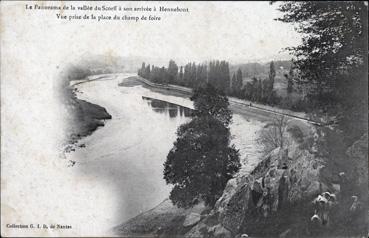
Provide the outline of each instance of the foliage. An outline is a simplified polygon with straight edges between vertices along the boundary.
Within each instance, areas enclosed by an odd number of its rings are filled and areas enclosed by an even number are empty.
[[[181,125],[177,132],[177,139],[169,153],[166,161],[164,165],[164,178],[168,184],[174,184],[170,197],[173,203],[180,207],[189,207],[203,200],[206,205],[213,206],[217,200],[222,194],[227,182],[239,169],[240,165],[239,158],[239,154],[234,145],[230,145],[230,132],[228,126],[231,119],[231,113],[228,107],[229,103],[227,97],[223,95],[218,95],[219,91],[209,84],[204,88],[200,88],[195,91],[193,97],[196,112],[193,119],[188,123]]]
[[[301,45],[289,48],[295,57],[294,66],[298,74],[296,82],[306,88],[309,94],[308,102],[314,110],[314,116],[320,118],[326,115],[333,119],[336,123],[330,127],[317,128],[318,137],[317,152],[325,161],[325,166],[322,173],[322,180],[335,181],[339,176],[340,186],[340,203],[342,208],[352,206],[352,195],[358,196],[360,201],[366,206],[362,208],[363,213],[355,215],[346,209],[341,209],[340,214],[335,216],[336,224],[332,224],[331,229],[340,234],[341,226],[351,231],[346,236],[355,236],[359,233],[363,234],[367,233],[367,209],[368,189],[367,184],[362,187],[358,187],[360,179],[358,168],[367,163],[367,147],[360,152],[356,151],[359,156],[348,153],[348,149],[358,141],[367,130],[368,114],[368,87],[367,82],[368,50],[367,46],[368,42],[368,13],[367,2],[361,1],[346,1],[342,2],[326,1],[310,2],[286,2],[280,5],[279,10],[285,14],[279,19],[280,21],[295,24],[295,29],[303,35],[303,40]],[[367,138],[362,141],[367,146]],[[365,229],[358,229],[359,225]],[[366,174],[364,180],[368,179]],[[350,229],[354,225],[355,229]]]
[[[269,75],[269,79],[271,82],[271,86],[273,87],[276,74],[274,63],[275,62],[271,61],[270,66]]]
[[[252,101],[271,105],[275,105],[279,103],[279,98],[278,98],[274,89],[274,79],[275,75],[274,66],[271,66],[271,72],[269,78],[270,79],[258,79],[255,77],[253,78],[251,84],[250,82],[246,83],[246,84],[243,89],[243,98]],[[271,65],[273,65],[272,62]]]
[[[230,78],[230,67],[228,62],[224,61],[215,60],[208,63],[201,64],[189,63],[183,66],[178,67],[174,61],[170,60],[167,68],[163,67],[159,67],[142,64],[142,66],[138,71],[138,75],[157,83],[168,84],[166,83],[190,87],[194,89],[204,87],[209,83],[219,91],[223,91],[227,95],[233,96],[241,99],[245,99],[260,103],[272,105],[277,105],[282,106],[291,105],[288,109],[297,110],[295,109],[304,110],[304,108],[296,107],[293,103],[288,102],[281,105],[281,100],[274,89],[274,84],[277,72],[276,67],[288,68],[292,63],[289,61],[272,61],[268,67],[257,63],[240,65],[238,69],[232,68],[233,75]],[[246,71],[245,75],[257,74],[261,73],[265,75],[264,79],[257,79],[254,77],[253,82],[249,82],[243,86],[243,71]],[[283,100],[291,100],[289,98]]]
[[[304,35],[303,42],[301,45],[289,48],[295,56],[294,64],[301,72],[303,79],[318,83],[327,87],[334,87],[334,83],[330,81],[336,80],[336,76],[341,74],[350,68],[354,69],[367,61],[367,52],[366,48],[367,40],[367,7],[364,2],[330,2],[313,2],[309,1],[305,2],[288,2],[281,5],[278,9],[285,14],[279,21],[297,24],[296,30]]]
[[[232,79],[232,95],[240,98],[241,96],[242,98],[242,89],[243,83],[242,72],[239,68],[236,73],[233,74]]]
[[[367,120],[367,108],[368,104],[367,97],[367,67],[368,63],[367,38],[367,19],[368,9],[365,2],[333,2],[287,2],[279,6],[279,10],[285,14],[279,19],[280,21],[295,24],[297,31],[304,35],[302,44],[296,47],[289,48],[295,56],[294,65],[298,72],[297,82],[309,90],[309,101],[317,108],[338,118],[340,129],[345,132],[347,144],[351,143],[362,134],[362,128],[366,128]]]
[[[214,86],[216,88],[225,92],[225,93],[229,93],[230,85],[230,78],[229,63],[225,61],[221,61],[215,60],[217,61],[211,61],[209,64],[208,82]]]
[[[176,63],[172,60],[169,61],[168,70],[168,81],[169,83],[173,83],[177,78],[178,71],[178,67]]]
[[[194,90],[193,96],[191,98],[192,102],[194,100],[195,114],[198,117],[205,117],[210,116],[216,119],[222,123],[227,128],[231,122],[232,116],[231,110],[229,108],[229,103],[228,99],[223,92],[217,89],[210,84],[207,84],[206,87],[202,87]]]
[[[267,124],[261,131],[259,137],[258,142],[263,148],[263,152],[266,154],[279,147],[282,148],[286,146],[287,146],[287,140],[288,142],[287,133],[287,129],[288,121],[286,117],[284,116],[279,116],[274,118],[273,118],[272,122]]]
[[[287,93],[289,94],[293,92],[293,86],[294,76],[295,78],[293,69],[291,66],[289,73],[284,75],[287,81]]]
[[[243,76],[247,78],[255,77],[263,75],[268,75],[270,70],[270,64],[260,63],[252,62],[254,63],[247,63],[230,65],[230,70],[231,74],[236,73],[238,69],[240,69],[242,73]],[[287,69],[291,67],[291,62],[292,61],[288,60],[283,61],[278,60],[274,61],[274,65],[275,69],[281,69],[279,68]]]
[[[194,88],[203,87],[208,83],[212,84],[216,88],[227,93],[230,91],[230,82],[229,63],[225,61],[220,61],[218,60],[209,62],[209,64],[201,64],[189,63],[184,66],[179,67],[173,60],[169,60],[168,68],[162,67],[161,68],[154,66],[150,69],[150,65],[146,66],[144,62],[141,67],[138,71],[138,75],[142,77],[150,80],[156,83],[173,84]],[[241,76],[241,87],[242,85],[242,74]]]

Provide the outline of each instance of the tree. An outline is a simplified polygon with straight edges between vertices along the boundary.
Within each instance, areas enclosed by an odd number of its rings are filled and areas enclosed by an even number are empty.
[[[287,93],[289,94],[293,92],[293,82],[294,74],[292,66],[291,66],[290,70],[288,74],[285,74],[285,78],[287,79]]]
[[[272,87],[270,91],[273,90],[274,84],[276,73],[274,63],[275,62],[271,61],[270,66],[269,75],[269,79],[271,83],[271,87]]]
[[[262,100],[263,91],[262,80],[260,79],[258,80],[257,80],[255,96],[255,101],[261,102]]]
[[[233,74],[232,79],[232,91],[233,95],[237,97],[241,97],[242,84],[242,73],[240,69],[238,69],[236,74]]]
[[[288,145],[286,143],[288,137],[287,136],[287,131],[288,121],[286,117],[284,116],[277,116],[273,118],[272,122],[268,123],[261,131],[258,141],[258,142],[263,148],[264,153],[268,153],[278,147],[283,148]]]
[[[168,79],[169,83],[175,83],[173,82],[177,79],[178,71],[178,67],[176,63],[172,60],[169,61],[168,70],[167,69],[168,73]]]
[[[200,66],[200,63],[197,67],[197,72],[196,74],[197,78],[197,82],[196,87],[204,87],[207,83],[207,66],[205,64],[201,64]]]
[[[225,93],[229,93],[230,89],[231,80],[230,78],[229,63],[225,61],[221,61],[217,60],[209,63],[209,67],[208,82],[214,86],[216,88],[225,92]]]
[[[150,70],[150,64],[148,64],[145,69],[144,72],[144,77],[148,79],[149,78],[150,78],[151,71]]]
[[[344,131],[348,145],[362,135],[362,128],[366,127],[368,119],[367,106],[368,82],[367,77],[368,53],[367,49],[368,37],[368,8],[366,3],[362,1],[354,1],[336,2],[332,1],[322,2],[310,2],[288,2],[280,5],[279,9],[284,15],[276,20],[295,24],[297,31],[303,35],[302,45],[288,48],[295,56],[293,63],[298,73],[297,82],[308,90],[309,101],[314,108],[318,108],[338,118],[338,126]]]
[[[361,81],[355,90],[361,87],[365,87],[367,83],[365,79],[367,75],[366,68],[368,64],[367,57],[367,31],[368,33],[367,19],[368,9],[363,1],[354,2],[356,1],[336,2],[332,1],[322,2],[316,2],[309,1],[305,2],[290,2],[280,5],[279,10],[284,13],[283,17],[276,19],[280,21],[295,24],[297,31],[303,35],[303,41],[300,46],[287,48],[294,54],[295,58],[293,63],[301,75],[299,83],[304,84],[311,89],[310,93],[314,99],[318,99],[324,95],[331,94],[332,100],[324,103],[337,104],[336,99],[343,93],[347,92],[347,84],[357,83],[355,81]],[[353,73],[356,77],[344,77]]]
[[[180,84],[183,84],[183,66],[180,67],[179,76],[179,80]]]
[[[241,69],[238,69],[237,72],[236,80],[237,84],[237,88],[240,89],[242,88],[243,80],[242,73]]]
[[[274,94],[273,89],[274,91],[274,85],[276,73],[274,63],[272,60],[270,64],[269,75],[269,80],[264,80],[263,85],[263,89],[262,102],[272,104],[274,99]]]
[[[145,66],[145,62],[143,62],[141,67],[138,71],[138,75],[142,77],[144,77],[146,67]]]
[[[203,200],[206,205],[213,206],[222,194],[227,182],[240,168],[239,154],[234,145],[230,145],[230,132],[227,126],[231,117],[228,107],[228,101],[225,102],[226,96],[215,94],[217,92],[212,86],[208,85],[203,89],[196,89],[193,98],[196,112],[194,118],[188,123],[181,125],[177,132],[177,139],[173,147],[168,154],[166,162],[164,164],[164,178],[168,184],[173,184],[174,186],[170,194],[170,198],[174,204],[180,207],[189,207]],[[204,96],[202,94],[207,89],[211,91]]]
[[[360,176],[357,171],[368,163],[366,155],[358,158],[347,153],[347,149],[361,138],[367,136],[368,110],[368,47],[368,11],[367,2],[361,1],[347,1],[341,2],[327,1],[309,2],[285,2],[278,7],[284,13],[280,21],[295,24],[295,28],[303,37],[302,44],[288,49],[294,54],[293,62],[298,74],[297,83],[307,89],[309,103],[314,109],[313,114],[319,118],[323,113],[335,119],[336,125],[316,129],[319,135],[318,153],[326,162],[324,170],[328,172],[321,174],[329,181],[333,181],[329,173],[340,171],[346,174],[340,190],[340,215],[335,216],[335,220],[330,229],[338,234],[349,237],[366,235],[368,231],[368,175],[367,170]],[[352,204],[351,195],[364,194],[361,198],[363,206],[359,213],[352,215],[343,208]],[[362,149],[367,155],[367,147]],[[364,177],[364,182],[360,182],[360,177]],[[352,222],[354,218],[356,220],[354,227]],[[367,145],[367,139],[363,144]]]
[[[184,72],[183,77],[184,85],[186,86],[190,86],[191,84],[191,64],[189,63],[190,64],[186,64],[184,68]]]
[[[236,76],[234,72],[231,79],[231,83],[232,93],[234,96],[236,93],[237,88],[236,87]]]
[[[227,96],[225,96],[224,92],[214,87],[210,84],[207,84],[206,87],[202,87],[195,89],[191,99],[194,103],[195,110],[195,114],[197,117],[210,116],[216,119],[222,123],[227,128],[231,122],[232,118],[232,114],[229,108],[229,102]]]
[[[252,100],[254,91],[253,84],[251,82],[247,82],[244,88],[243,87],[244,94],[243,92],[245,99],[250,100]]]

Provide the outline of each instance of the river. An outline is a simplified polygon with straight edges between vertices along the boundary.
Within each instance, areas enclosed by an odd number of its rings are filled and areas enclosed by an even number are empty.
[[[106,121],[105,126],[98,128],[93,134],[80,140],[78,144],[85,144],[83,148],[77,147],[76,151],[67,154],[67,158],[77,162],[70,169],[74,170],[79,177],[79,183],[95,184],[103,190],[96,193],[96,197],[88,197],[85,201],[96,202],[96,208],[105,207],[105,211],[86,211],[101,229],[108,229],[155,206],[168,197],[171,187],[164,182],[163,175],[163,163],[176,138],[176,130],[182,124],[191,120],[190,110],[194,106],[189,99],[176,96],[165,95],[148,89],[140,85],[129,87],[117,85],[130,75],[126,74],[116,74],[107,76],[101,79],[75,85],[79,92],[77,97],[103,107],[112,115],[112,119]],[[231,127],[232,141],[240,151],[243,165],[242,170],[247,172],[256,165],[259,153],[256,144],[257,131],[262,127],[263,123],[234,113]],[[100,207],[99,203],[107,203]]]

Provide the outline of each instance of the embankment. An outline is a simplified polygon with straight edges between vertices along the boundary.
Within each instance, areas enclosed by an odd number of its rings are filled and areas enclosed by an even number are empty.
[[[319,126],[323,123],[310,119],[304,112],[296,112],[289,110],[279,108],[261,104],[253,102],[232,97],[229,97],[230,109],[235,113],[243,115],[251,116],[261,121],[265,121],[277,116],[284,116],[292,120]],[[171,95],[184,97],[189,98],[192,94],[192,89],[187,87],[169,84],[164,84],[154,83],[140,76],[130,76],[130,81],[136,80],[140,82],[145,86],[150,88],[152,90]]]
[[[67,90],[69,95],[66,100],[66,104],[67,112],[69,117],[67,129],[67,144],[64,151],[69,152],[75,150],[74,146],[78,141],[80,139],[93,133],[99,126],[104,126],[105,120],[112,118],[110,114],[106,111],[106,109],[100,106],[77,98],[76,94],[77,90],[76,88],[68,87]]]

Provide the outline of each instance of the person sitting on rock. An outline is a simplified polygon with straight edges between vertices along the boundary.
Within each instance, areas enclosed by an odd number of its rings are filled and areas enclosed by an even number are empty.
[[[260,211],[264,218],[268,217],[269,214],[271,209],[272,199],[269,186],[267,189],[264,189],[263,193],[259,200],[257,204],[257,207],[260,208]]]
[[[328,199],[321,195],[317,195],[319,196],[315,198],[313,202],[315,209],[314,215],[311,217],[311,221],[314,222],[315,222],[319,221],[321,225],[327,225],[329,221],[329,217],[328,215],[330,207],[329,202],[328,204]]]
[[[322,195],[327,199],[328,203],[328,208],[330,209],[336,204],[337,198],[336,200],[336,195],[328,192],[324,192]]]

